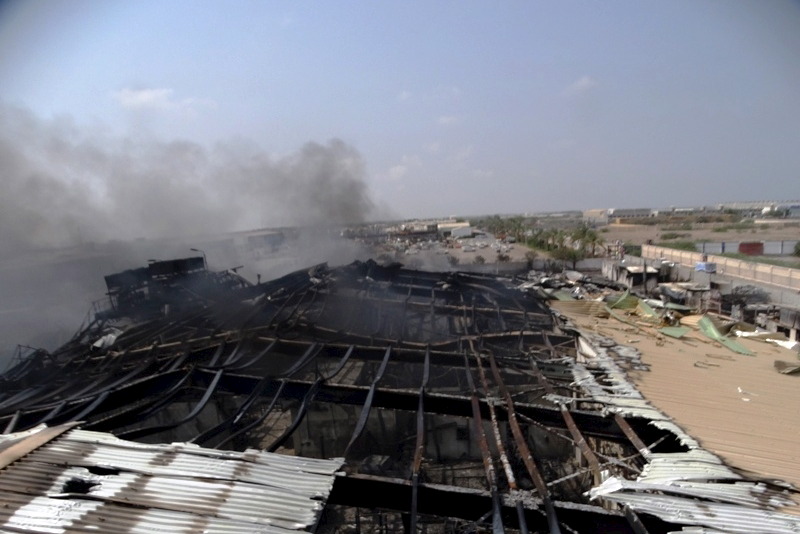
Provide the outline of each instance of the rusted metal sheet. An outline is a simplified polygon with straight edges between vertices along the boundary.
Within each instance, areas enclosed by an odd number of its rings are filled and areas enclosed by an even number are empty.
[[[72,430],[66,426],[40,430],[30,435],[11,435],[31,452],[0,470],[0,490],[3,494],[4,507],[0,507],[0,530],[19,532],[76,532],[79,523],[106,532],[141,532],[166,529],[172,532],[270,532],[277,534],[306,529],[315,524],[333,484],[333,477],[341,465],[341,460],[317,460],[290,457],[255,451],[241,453],[215,451],[185,444],[155,445],[138,444],[101,433]],[[54,438],[53,433],[64,433]]]
[[[16,434],[7,434],[0,437],[0,469],[2,469],[64,433],[75,427],[79,423],[71,423],[55,427],[50,428],[43,426],[32,429],[29,431]]]

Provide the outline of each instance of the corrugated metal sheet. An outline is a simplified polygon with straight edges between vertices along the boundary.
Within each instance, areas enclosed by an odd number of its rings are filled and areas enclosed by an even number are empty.
[[[665,327],[658,329],[661,333],[674,338],[681,338],[691,331],[690,327],[678,326],[676,327]]]
[[[591,498],[609,501],[628,507],[639,513],[654,515],[668,522],[695,526],[684,531],[689,532],[706,532],[749,533],[760,532],[797,534],[800,530],[800,517],[780,511],[796,505],[792,498],[796,493],[779,487],[745,480],[742,475],[725,464],[721,458],[705,449],[667,416],[647,401],[607,351],[611,340],[582,330],[578,349],[584,356],[585,365],[576,364],[573,369],[575,382],[604,404],[607,411],[628,416],[646,417],[658,428],[671,431],[689,450],[685,452],[645,454],[646,463],[636,481],[611,478],[588,492]],[[603,382],[597,382],[597,370],[602,370]],[[596,373],[590,372],[585,366],[591,367]],[[619,345],[612,348],[616,352],[620,349]]]
[[[46,443],[77,425],[77,423],[73,423],[51,428],[48,428],[43,425],[20,433],[0,435],[0,469],[5,467],[34,450],[43,444]]]
[[[631,416],[650,417],[654,426],[674,433],[688,449],[700,449],[698,439],[702,441],[704,449],[723,459],[726,464],[768,480],[786,481],[800,488],[800,461],[797,444],[800,437],[797,414],[797,390],[796,377],[785,377],[773,369],[774,359],[781,353],[791,358],[790,352],[746,339],[740,342],[756,353],[755,357],[733,354],[693,332],[680,340],[669,340],[663,345],[657,344],[654,332],[646,330],[619,332],[610,327],[614,323],[574,317],[583,334],[579,338],[580,361],[589,368],[609,369],[613,380],[635,382],[637,393],[628,398],[647,399],[666,413],[660,420],[646,404],[621,399],[610,390],[599,384],[592,386],[593,377],[587,371],[576,368],[574,374],[577,382],[586,387],[594,387],[609,411]],[[644,351],[643,362],[651,371],[624,376],[610,361],[618,357],[607,354],[605,348],[631,340],[636,342],[636,348]],[[681,323],[697,327],[702,315],[682,317]],[[594,329],[603,329],[604,336],[595,335]],[[800,494],[794,493],[795,502],[800,502]]]
[[[289,534],[296,532],[267,525],[255,525],[251,522],[225,519],[206,515],[173,512],[155,508],[138,508],[101,501],[39,497],[16,494],[3,495],[4,508],[0,508],[0,533],[46,533],[51,534],[96,532],[105,534],[121,532],[133,534],[169,533],[174,534],[238,534],[242,533],[265,534]]]
[[[673,484],[644,483],[613,477],[588,492],[592,498],[621,491],[649,492],[669,494],[706,499],[760,509],[767,507],[775,510],[785,506],[793,506],[793,502],[784,491],[778,491],[762,483],[746,482],[726,483],[696,482],[680,482]]]
[[[646,301],[642,300],[637,303],[636,312],[639,316],[650,319],[658,319],[659,315]]]
[[[686,452],[680,452],[664,454],[652,454],[637,480],[642,482],[668,484],[676,481],[697,480],[739,480],[743,477],[726,466],[720,458],[703,449],[695,447]]]
[[[560,289],[554,291],[550,294],[555,300],[567,302],[571,302],[575,300],[570,292],[565,290]]]
[[[8,506],[0,507],[0,531],[8,529],[14,532],[76,532],[94,529],[104,532],[253,532],[281,534],[307,529],[315,524],[332,487],[334,475],[341,466],[342,460],[321,460],[286,456],[252,450],[241,452],[212,450],[185,443],[154,445],[129,442],[102,433],[73,430],[35,450],[0,471],[0,489]],[[22,440],[36,439],[36,433]]]
[[[611,295],[605,298],[610,308],[628,310],[635,309],[639,301],[638,297],[630,294],[627,289],[621,296]]]
[[[630,273],[633,274],[639,274],[644,273],[645,267],[640,265],[631,265],[623,267]],[[653,274],[660,272],[655,268],[651,266],[646,266],[647,273]]]
[[[721,503],[693,498],[649,493],[636,493],[626,492],[607,495],[603,498],[626,505],[639,513],[651,514],[671,523],[694,525],[704,525],[731,534],[797,534],[800,530],[800,517],[770,510],[758,509],[735,504]]]
[[[550,307],[562,313],[570,315],[575,315],[597,317],[609,317],[609,312],[606,303],[601,301],[583,300],[573,300],[565,301],[557,300],[550,303]]]
[[[754,353],[736,341],[721,334],[714,323],[705,315],[698,323],[700,330],[709,338],[722,344],[734,352],[745,355],[753,355]]]
[[[665,534],[727,534],[717,529],[711,529],[703,527],[689,526],[688,527],[684,527],[679,531],[670,531]]]
[[[699,330],[699,322],[705,315],[687,315],[680,318],[680,324],[685,326],[689,326]]]

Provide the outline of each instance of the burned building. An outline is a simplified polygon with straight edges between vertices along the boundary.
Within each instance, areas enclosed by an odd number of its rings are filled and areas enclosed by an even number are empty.
[[[213,272],[206,269],[205,257],[190,257],[165,261],[151,260],[147,266],[105,276],[108,299],[108,307],[97,311],[95,319],[100,323],[109,320],[125,318],[137,321],[147,317],[167,315],[171,312],[205,307],[206,303],[226,298],[227,292],[250,285],[247,281],[231,271]]]
[[[253,286],[230,273],[209,273],[197,258],[107,276],[110,306],[58,350],[24,353],[0,380],[0,491],[9,497],[0,512],[0,532],[135,532],[134,524],[176,532],[283,532],[294,529],[321,533],[602,532],[674,532],[697,527],[712,532],[753,532],[752,524],[768,526],[768,532],[798,532],[800,518],[781,511],[792,503],[793,489],[776,481],[757,481],[731,469],[646,402],[626,378],[618,359],[637,365],[625,349],[596,336],[584,336],[537,295],[519,290],[510,279],[460,272],[432,273],[361,261],[335,269],[322,264]],[[105,503],[82,515],[82,505]]]

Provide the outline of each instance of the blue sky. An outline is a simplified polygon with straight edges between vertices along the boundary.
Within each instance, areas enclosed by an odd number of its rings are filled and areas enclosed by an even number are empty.
[[[799,198],[800,187],[800,3],[787,1],[713,1],[505,2],[365,1],[361,2],[31,0],[0,3],[0,103],[24,111],[49,128],[62,128],[81,139],[188,141],[210,149],[219,143],[252,146],[278,161],[298,153],[306,143],[341,140],[361,157],[364,181],[380,212],[403,217],[547,211],[604,207],[689,206],[735,200]],[[90,188],[102,189],[103,173],[91,171]]]

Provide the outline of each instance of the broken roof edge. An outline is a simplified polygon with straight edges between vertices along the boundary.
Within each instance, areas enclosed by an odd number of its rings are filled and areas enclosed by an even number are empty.
[[[622,348],[642,356],[637,349],[619,344],[614,340],[579,327],[567,317],[565,326],[577,335],[578,352],[585,362],[603,370],[612,386],[600,385],[588,368],[577,362],[573,368],[574,381],[604,405],[604,412],[649,419],[651,425],[671,433],[689,451],[672,453],[653,453],[649,451],[640,451],[646,463],[637,480],[614,483],[608,479],[587,492],[587,496],[633,509],[638,512],[654,515],[665,521],[720,529],[726,532],[752,532],[753,522],[749,524],[750,530],[743,530],[739,523],[743,517],[761,524],[781,525],[786,528],[774,532],[800,532],[800,512],[797,508],[800,490],[788,482],[762,477],[755,473],[731,466],[718,455],[704,448],[701,443],[677,424],[675,420],[650,403],[610,354],[609,350]],[[745,491],[757,492],[762,490],[770,495],[770,499],[753,499],[752,504],[745,505],[736,501]],[[693,484],[692,496],[676,495],[685,484]],[[684,515],[674,513],[669,506],[675,502],[686,510]],[[711,506],[719,509],[719,515],[704,513]],[[729,502],[719,502],[721,493]],[[730,492],[726,495],[724,486],[730,486]]]
[[[41,424],[22,432],[10,434],[0,434],[0,469],[1,470],[16,461],[60,436],[64,433],[78,426],[82,422],[71,422],[51,427]]]
[[[109,433],[79,430],[71,423],[53,427],[39,426],[27,431],[0,436],[0,443],[11,443],[19,451],[28,451],[0,469],[0,485],[8,502],[0,510],[0,531],[72,532],[71,525],[82,521],[100,531],[127,531],[135,525],[137,531],[160,531],[167,521],[171,532],[186,534],[199,531],[217,533],[255,531],[273,534],[286,534],[311,531],[315,528],[344,460],[297,457],[250,449],[240,452],[209,449],[190,443],[146,444],[123,440]],[[102,468],[102,474],[92,468]]]
[[[702,451],[703,461],[716,463],[725,466],[731,479],[748,479],[766,483],[796,492],[800,494],[800,489],[785,481],[761,476],[752,471],[728,465],[721,457],[704,448],[700,441],[681,428],[674,419],[650,403],[632,381],[628,380],[627,372],[620,367],[608,353],[608,349],[618,349],[623,346],[628,352],[640,354],[638,349],[620,344],[610,338],[586,331],[572,324],[568,327],[578,335],[578,353],[601,367],[612,383],[611,387],[603,386],[597,383],[592,373],[582,364],[577,364],[572,368],[576,384],[589,389],[593,399],[603,404],[605,412],[627,416],[648,419],[650,425],[673,434],[680,443],[690,451]],[[615,393],[607,392],[613,388]]]

